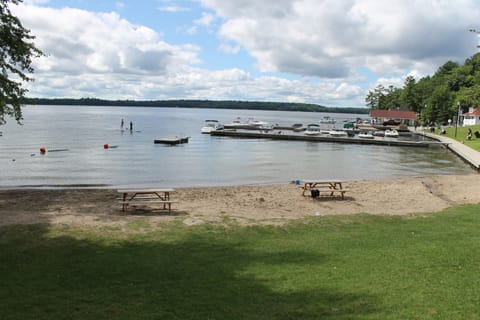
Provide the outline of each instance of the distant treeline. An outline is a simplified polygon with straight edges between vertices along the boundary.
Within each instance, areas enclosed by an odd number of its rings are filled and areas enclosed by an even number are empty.
[[[63,98],[54,99],[38,98],[26,98],[22,100],[22,104],[43,105],[67,105],[106,106],[158,107],[171,108],[200,108],[225,109],[269,110],[290,111],[322,112],[333,113],[342,113],[367,114],[370,109],[362,108],[355,108],[347,107],[343,108],[335,107],[327,107],[314,104],[296,103],[274,102],[238,101],[222,101],[200,100],[157,100],[147,101],[125,100],[107,100],[92,98],[71,99]]]

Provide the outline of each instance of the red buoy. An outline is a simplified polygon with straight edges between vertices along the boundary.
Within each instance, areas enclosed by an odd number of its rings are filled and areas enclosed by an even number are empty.
[[[46,151],[45,147],[40,147],[40,152],[41,154],[45,154],[46,152]]]
[[[108,149],[109,147],[109,145],[108,144],[104,144],[104,149]]]

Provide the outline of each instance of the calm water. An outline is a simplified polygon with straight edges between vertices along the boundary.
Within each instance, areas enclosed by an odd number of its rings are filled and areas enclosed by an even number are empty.
[[[201,135],[200,130],[206,119],[217,119],[226,124],[239,116],[243,118],[253,117],[258,120],[287,125],[316,122],[326,114],[318,113],[268,111],[117,107],[28,106],[23,109],[25,121],[23,126],[19,126],[12,120],[0,128],[4,135],[0,139],[0,187],[26,186],[81,185],[142,186],[194,186],[269,183],[281,183],[304,178],[373,179],[416,175],[469,173],[474,172],[458,158],[441,147],[419,148],[378,146],[253,139],[238,139]],[[175,146],[166,146],[152,143],[154,139],[176,135],[187,135],[191,137],[189,143]],[[341,122],[345,119],[354,119],[359,115],[327,114]],[[119,130],[122,117],[127,125],[132,121],[134,128],[133,132]],[[41,156],[38,149],[43,146],[48,150],[69,149],[65,151],[49,152]],[[104,149],[104,143],[117,148]]]

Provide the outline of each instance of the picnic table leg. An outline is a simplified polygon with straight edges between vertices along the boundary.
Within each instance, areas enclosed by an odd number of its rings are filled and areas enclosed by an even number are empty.
[[[169,201],[170,197],[169,199],[169,192],[165,192],[164,195],[165,200],[168,201]],[[168,204],[168,208],[170,212],[171,205],[170,201]],[[167,203],[164,203],[164,209],[166,209],[166,207]]]
[[[124,213],[127,209],[128,204],[126,200],[127,200],[127,197],[128,193],[123,193],[123,196],[122,211],[124,211]]]
[[[303,196],[305,196],[305,192],[310,189],[312,189],[314,185],[313,185],[310,183],[305,183],[303,188],[302,195]]]
[[[337,182],[335,185],[336,189],[338,186],[338,190],[342,190],[343,189],[342,184],[341,182]],[[344,192],[342,191],[340,191],[340,194],[343,201],[344,199]]]

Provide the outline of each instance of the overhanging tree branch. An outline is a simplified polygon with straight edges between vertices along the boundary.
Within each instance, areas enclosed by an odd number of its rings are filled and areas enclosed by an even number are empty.
[[[34,72],[32,65],[32,59],[43,55],[42,51],[35,47],[33,40],[36,38],[30,34],[30,30],[24,28],[19,19],[10,12],[9,4],[17,5],[23,0],[0,0],[0,125],[6,123],[5,116],[9,116],[14,117],[17,123],[21,123],[22,117],[20,101],[25,95],[27,91],[23,86],[25,82],[34,81],[30,75]]]

